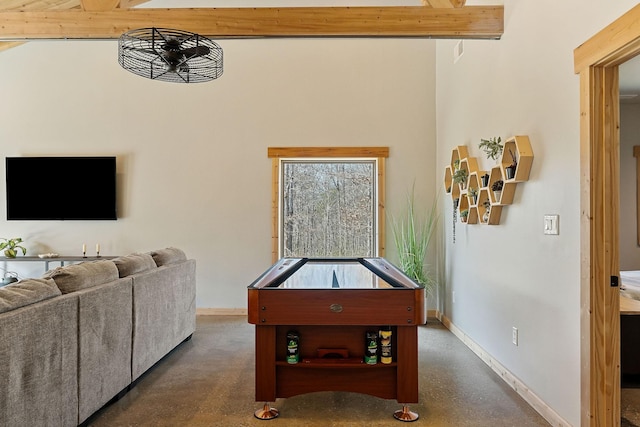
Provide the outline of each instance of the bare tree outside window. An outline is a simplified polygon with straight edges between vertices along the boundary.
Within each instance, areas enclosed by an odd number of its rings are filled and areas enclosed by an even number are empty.
[[[281,164],[281,203],[280,240],[282,257],[357,257],[376,256],[376,219],[377,194],[376,183],[377,169],[375,159],[341,159],[319,160],[283,160]]]

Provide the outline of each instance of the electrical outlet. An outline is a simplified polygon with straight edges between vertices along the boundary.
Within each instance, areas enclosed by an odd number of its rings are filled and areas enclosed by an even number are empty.
[[[452,301],[455,305],[456,301],[456,296],[455,291],[452,291]]]
[[[512,343],[516,346],[518,346],[518,329],[515,327],[513,327],[512,330]]]

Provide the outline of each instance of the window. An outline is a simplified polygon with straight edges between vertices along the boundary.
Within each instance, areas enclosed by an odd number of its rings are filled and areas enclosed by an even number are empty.
[[[388,147],[322,148],[307,148],[269,148],[269,157],[273,159],[273,238],[272,257],[274,261],[282,257],[333,257],[382,256],[384,251],[384,160],[388,155]]]

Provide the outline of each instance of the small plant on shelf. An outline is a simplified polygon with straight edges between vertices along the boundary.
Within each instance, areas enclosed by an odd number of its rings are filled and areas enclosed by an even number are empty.
[[[481,143],[479,144],[479,148],[485,153],[488,159],[497,160],[501,155],[503,151],[503,145],[501,142],[501,137],[494,137],[487,139],[481,139]]]
[[[1,241],[0,246],[0,250],[4,250],[4,255],[8,258],[14,258],[17,256],[18,250],[21,250],[23,255],[26,255],[27,249],[19,244],[23,242],[23,238],[13,238],[9,239],[5,238],[0,238]]]
[[[491,204],[489,199],[485,199],[482,204],[485,210],[483,216],[482,220],[483,222],[487,222],[489,218],[490,212]]]
[[[501,193],[504,184],[503,180],[497,180],[493,183],[491,188],[494,194],[494,197],[497,203],[500,199]]]
[[[466,184],[468,176],[468,171],[465,169],[456,169],[454,173],[452,178],[454,183],[459,184],[464,188]]]
[[[489,175],[490,174],[486,173],[485,174],[481,176],[482,187],[486,187],[488,185],[489,179]]]
[[[478,188],[474,187],[469,187],[469,191],[468,189],[469,195],[472,199],[473,204],[475,204],[477,203],[478,193]]]
[[[467,219],[469,214],[469,210],[467,209],[460,211],[461,222],[467,222]]]
[[[515,173],[517,166],[517,158],[515,153],[509,147],[509,153],[512,159],[512,163],[508,166],[505,168],[505,172],[507,179],[512,179],[515,177]]]

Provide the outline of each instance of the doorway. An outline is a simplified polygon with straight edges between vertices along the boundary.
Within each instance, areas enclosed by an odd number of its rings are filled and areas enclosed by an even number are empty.
[[[640,53],[640,27],[632,24],[640,21],[640,5],[638,5],[574,50],[574,69],[580,76],[581,204],[581,380],[582,384],[581,407],[581,425],[599,427],[620,425],[620,335],[619,295],[617,280],[619,275],[618,218],[619,194],[619,83],[618,66]]]

